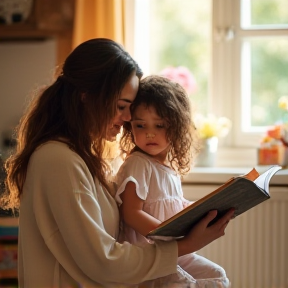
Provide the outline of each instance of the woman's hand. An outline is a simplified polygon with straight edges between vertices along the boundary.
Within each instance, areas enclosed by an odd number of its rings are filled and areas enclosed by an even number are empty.
[[[225,229],[232,218],[233,218],[235,209],[230,209],[229,211],[212,225],[208,227],[208,224],[217,216],[217,211],[215,210],[210,211],[205,217],[196,224],[186,236],[178,241],[178,256],[185,255],[196,251],[204,247],[208,244],[222,236],[225,235]]]

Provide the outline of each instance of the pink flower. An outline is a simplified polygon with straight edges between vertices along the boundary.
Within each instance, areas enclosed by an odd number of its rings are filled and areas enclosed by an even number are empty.
[[[185,89],[188,94],[191,94],[197,91],[197,85],[196,80],[192,73],[186,67],[180,66],[178,67],[168,67],[161,71],[160,75],[178,83],[179,84]]]

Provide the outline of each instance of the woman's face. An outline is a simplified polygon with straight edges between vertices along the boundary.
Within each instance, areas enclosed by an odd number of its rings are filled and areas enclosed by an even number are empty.
[[[134,71],[130,78],[125,85],[122,90],[119,98],[117,102],[117,112],[116,114],[110,123],[107,128],[106,139],[110,141],[114,141],[116,137],[120,132],[122,126],[123,126],[124,122],[127,122],[131,120],[130,107],[131,104],[134,100],[138,91],[139,83],[139,79],[136,75],[136,71],[135,73]]]

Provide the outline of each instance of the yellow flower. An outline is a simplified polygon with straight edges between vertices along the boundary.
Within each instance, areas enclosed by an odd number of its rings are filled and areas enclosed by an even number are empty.
[[[208,115],[209,116],[205,117],[201,114],[197,114],[194,119],[196,128],[197,128],[199,135],[202,138],[210,138],[215,136],[220,138],[226,136],[230,130],[232,125],[231,121],[228,118],[224,117],[216,117],[216,116],[212,114],[208,114]]]
[[[279,98],[278,102],[278,106],[280,109],[287,110],[288,112],[288,96],[283,96]]]

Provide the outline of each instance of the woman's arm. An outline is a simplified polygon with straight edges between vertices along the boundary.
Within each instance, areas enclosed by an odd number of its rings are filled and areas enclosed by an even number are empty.
[[[51,143],[42,146],[34,153],[30,160],[24,195],[25,201],[21,203],[22,222],[26,218],[25,224],[22,228],[22,233],[28,233],[29,229],[25,229],[25,225],[30,225],[34,223],[30,215],[35,215],[37,223],[37,230],[45,246],[49,247],[45,251],[59,262],[64,269],[76,280],[95,285],[112,286],[119,283],[133,284],[175,273],[177,264],[177,241],[166,243],[157,243],[141,247],[125,242],[121,244],[115,240],[119,227],[119,219],[118,208],[114,200],[91,175],[86,165],[80,157],[63,144],[59,143]],[[28,247],[34,235],[27,237],[22,237],[22,241],[28,241]],[[31,262],[33,258],[26,257]]]
[[[143,212],[143,208],[144,200],[139,198],[136,192],[136,184],[130,181],[127,184],[124,191],[121,193],[120,197],[122,201],[122,205],[120,207],[120,211],[122,215],[124,222],[134,229],[136,231],[144,236],[146,236],[149,232],[157,227],[161,222],[160,221],[144,211]]]

